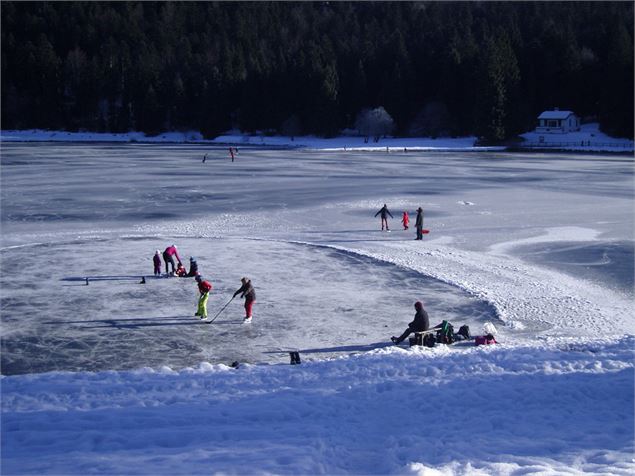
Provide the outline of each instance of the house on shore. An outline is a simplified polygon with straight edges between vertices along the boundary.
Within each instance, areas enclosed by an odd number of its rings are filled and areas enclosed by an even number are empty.
[[[580,119],[573,111],[560,110],[557,108],[542,112],[538,117],[539,124],[535,131],[536,133],[559,134],[578,131],[580,130]]]

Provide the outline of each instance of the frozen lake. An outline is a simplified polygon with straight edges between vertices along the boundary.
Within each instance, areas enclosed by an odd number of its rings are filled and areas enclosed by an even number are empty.
[[[433,325],[445,319],[479,329],[486,320],[497,323],[506,337],[524,339],[570,321],[576,329],[577,295],[565,310],[537,317],[532,299],[553,301],[557,311],[560,280],[548,270],[567,276],[567,290],[589,285],[591,294],[608,289],[617,296],[617,317],[626,322],[623,304],[633,297],[633,159],[625,157],[453,152],[337,152],[242,149],[233,164],[223,148],[196,145],[16,144],[2,144],[1,182],[2,266],[2,371],[3,375],[61,370],[96,370],[194,366],[201,362],[288,362],[288,350],[300,350],[307,358],[324,358],[383,346],[413,318],[413,301],[424,300]],[[175,242],[184,260],[196,256],[203,275],[215,285],[207,308],[212,316],[229,301],[242,276],[252,277],[258,296],[252,325],[241,325],[242,303],[236,298],[213,325],[201,324],[194,316],[197,291],[192,279],[139,279],[152,274],[152,254]],[[423,205],[430,234],[421,242],[413,242],[414,232],[400,229],[401,211],[413,211]],[[381,233],[375,213],[386,202],[394,215],[391,233]],[[517,285],[527,296],[514,294]]]

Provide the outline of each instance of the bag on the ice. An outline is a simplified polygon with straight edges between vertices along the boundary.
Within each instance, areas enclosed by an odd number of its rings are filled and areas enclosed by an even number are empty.
[[[434,347],[436,343],[436,338],[434,334],[428,333],[430,334],[425,334],[423,337],[423,345],[427,347]]]
[[[486,335],[480,336],[476,336],[475,339],[475,344],[476,346],[481,345],[485,345],[496,344],[497,342],[492,334],[488,334]]]
[[[445,344],[452,344],[454,341],[454,332],[453,327],[448,321],[444,320],[441,324],[440,328],[437,332],[437,342]]]
[[[423,340],[424,338],[423,334],[415,333],[414,337],[410,337],[409,340],[410,347],[415,346],[422,346],[424,342]]]
[[[458,333],[459,335],[463,336],[466,340],[471,338],[470,330],[468,325],[463,325],[459,328]]]

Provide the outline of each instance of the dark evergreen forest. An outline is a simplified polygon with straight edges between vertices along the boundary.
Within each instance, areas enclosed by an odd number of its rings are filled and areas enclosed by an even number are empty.
[[[633,2],[33,2],[1,2],[1,92],[3,129],[35,128],[123,132],[133,130],[155,133],[168,130],[200,130],[208,138],[232,128],[269,133],[334,135],[354,125],[357,115],[366,108],[383,107],[394,121],[396,135],[475,134],[490,141],[503,140],[534,127],[537,114],[549,108],[571,109],[583,118],[598,120],[605,133],[633,137]]]

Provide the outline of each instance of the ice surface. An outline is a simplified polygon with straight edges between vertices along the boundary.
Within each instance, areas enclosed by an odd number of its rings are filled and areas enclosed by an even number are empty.
[[[1,222],[2,414],[2,472],[9,474],[526,474],[633,474],[633,458],[633,290],[633,162],[632,158],[616,156],[475,152],[264,150],[242,148],[237,161],[231,164],[224,149],[206,145],[2,144],[0,174]],[[258,295],[252,325],[241,326],[242,302],[235,299],[213,325],[200,324],[194,316],[196,291],[191,279],[150,277],[152,253],[176,242],[185,261],[192,255],[215,286],[208,307],[212,315],[226,303],[244,275],[253,279]],[[446,318],[455,324],[468,323],[475,334],[486,320],[496,324],[498,346],[387,347],[389,336],[401,332],[414,314],[413,301],[423,299],[434,323]],[[399,227],[400,212],[423,206],[428,234],[421,242]],[[391,233],[381,233],[375,213],[386,202],[392,212]],[[287,350],[300,350],[303,365],[290,367]],[[56,369],[86,371],[32,373]]]

